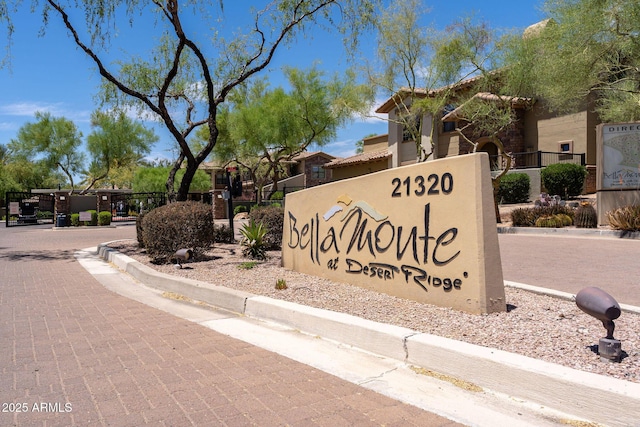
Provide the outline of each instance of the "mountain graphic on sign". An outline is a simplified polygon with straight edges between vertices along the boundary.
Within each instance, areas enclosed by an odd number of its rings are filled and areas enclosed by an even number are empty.
[[[368,203],[362,200],[355,202],[353,200],[350,196],[343,194],[337,198],[337,204],[333,206],[323,215],[323,219],[327,221],[339,212],[343,212],[342,216],[340,220],[342,223],[354,210],[358,209],[370,216],[374,221],[379,222],[388,218],[388,216],[380,213]]]

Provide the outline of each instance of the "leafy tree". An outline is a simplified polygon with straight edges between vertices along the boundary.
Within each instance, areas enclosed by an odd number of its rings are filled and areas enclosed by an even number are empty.
[[[219,132],[217,124],[219,110],[232,90],[265,69],[280,49],[293,42],[312,26],[320,28],[338,28],[345,36],[345,40],[354,41],[376,13],[376,0],[275,0],[258,11],[253,7],[244,15],[249,21],[234,34],[228,34],[223,27],[224,18],[223,1],[199,0],[158,0],[151,2],[124,0],[108,2],[93,0],[80,2],[73,0],[33,0],[32,7],[35,11],[39,5],[45,25],[55,17],[61,19],[76,44],[95,64],[104,81],[100,98],[107,104],[152,114],[161,121],[174,138],[180,150],[167,181],[167,191],[178,200],[185,200],[192,180],[199,166],[209,155],[217,142]],[[134,47],[128,37],[126,46],[115,46],[120,21],[129,24],[133,30],[144,29],[145,40],[155,39],[147,24],[155,22],[157,44],[144,58],[132,51]],[[197,152],[192,148],[190,135],[200,127],[208,128],[208,140]],[[173,189],[174,174],[184,165],[185,170],[176,194]],[[114,56],[107,49],[112,46],[121,50],[120,61],[111,65],[106,61]],[[0,8],[0,22],[12,31],[10,16],[4,8]],[[202,25],[192,24],[197,17]],[[207,28],[200,33],[193,28]]]
[[[429,64],[431,51],[429,45],[435,31],[431,28],[422,26],[421,20],[430,9],[425,8],[420,0],[398,0],[385,9],[377,23],[378,43],[374,62],[364,61],[365,67],[364,74],[368,76],[371,89],[384,96],[392,97],[398,112],[397,118],[388,120],[402,125],[411,140],[415,141],[417,161],[425,161],[431,154],[432,150],[422,146],[422,132],[423,120],[419,120],[424,113],[416,101],[424,97],[425,89],[437,85],[434,76],[423,72],[425,65]]]
[[[511,154],[506,151],[503,139],[519,119],[516,108],[530,108],[533,103],[531,99],[526,97],[529,93],[526,88],[517,84],[517,79],[504,68],[504,58],[505,41],[496,37],[494,33],[484,24],[477,25],[467,18],[455,23],[447,29],[447,36],[436,43],[433,66],[446,81],[461,75],[475,77],[471,84],[466,85],[468,90],[457,88],[465,79],[438,92],[434,97],[436,106],[456,104],[457,108],[449,113],[451,119],[456,121],[456,132],[469,144],[471,153],[482,151],[490,143],[496,147],[500,159],[491,166],[499,172],[492,175],[492,181],[496,222],[501,222],[498,206],[500,182],[510,169],[512,164]],[[426,109],[434,116],[438,113],[428,96]]]
[[[81,172],[84,162],[84,156],[80,150],[82,143],[82,135],[73,122],[61,117],[57,118],[53,117],[48,113],[36,112],[35,116],[37,120],[35,123],[27,123],[20,128],[17,135],[17,139],[9,141],[9,149],[14,153],[14,157],[33,163],[38,159],[45,168],[54,169],[59,168],[67,178],[71,186],[71,192],[74,188],[74,176]]]
[[[531,32],[527,37],[513,37],[509,59],[512,74],[519,77],[517,81],[539,98],[543,99],[554,112],[571,112],[586,106],[585,99],[591,99],[602,120],[613,122],[640,120],[640,40],[638,32],[640,25],[640,2],[629,0],[548,0],[545,4],[545,9],[550,19]]]
[[[85,181],[87,185],[83,192],[84,193],[93,187],[100,181],[109,178],[112,171],[117,169],[121,176],[128,170],[132,171],[142,157],[150,152],[150,146],[158,139],[154,132],[146,128],[141,124],[132,120],[123,113],[109,113],[97,111],[92,114],[91,124],[94,129],[87,138],[87,147],[92,160],[86,173]]]
[[[364,107],[364,88],[355,84],[353,75],[348,75],[344,80],[335,76],[325,81],[323,73],[314,68],[306,71],[290,68],[285,70],[291,89],[287,92],[281,87],[270,90],[264,81],[259,81],[252,85],[239,88],[230,99],[231,110],[228,114],[226,127],[228,142],[216,152],[217,159],[224,161],[234,161],[248,170],[257,187],[261,188],[265,182],[264,178],[270,179],[273,184],[272,191],[277,191],[278,181],[285,177],[284,162],[303,152],[312,144],[322,146],[335,138],[338,128],[351,119],[353,112]]]
[[[419,0],[397,0],[385,11],[378,23],[379,40],[377,64],[367,70],[372,87],[388,95],[397,110],[396,117],[390,120],[401,125],[408,138],[416,143],[416,161],[426,161],[433,155],[435,138],[443,112],[449,112],[458,124],[456,131],[468,145],[470,152],[480,151],[489,143],[495,144],[504,161],[500,162],[501,172],[493,178],[496,219],[500,221],[497,203],[497,192],[501,177],[505,175],[511,166],[511,159],[504,149],[501,137],[518,119],[512,107],[520,101],[519,93],[503,93],[505,74],[496,71],[503,65],[502,42],[485,23],[477,23],[471,18],[465,18],[455,22],[443,31],[421,26],[421,21],[426,11]],[[424,141],[425,119],[430,119],[429,126],[431,132],[428,143]]]
[[[132,182],[132,188],[134,192],[158,192],[162,193],[166,192],[166,177],[170,170],[170,166],[159,166],[155,167],[140,167],[135,170]],[[205,192],[211,189],[211,178],[205,171],[198,170],[194,176],[190,188],[190,192]],[[177,174],[178,178],[185,172],[180,169]]]
[[[67,186],[66,177],[63,173],[51,168],[45,161],[30,161],[24,158],[17,158],[10,161],[4,168],[4,173],[5,181],[8,186],[6,191],[27,191],[37,188],[58,188],[58,186]]]

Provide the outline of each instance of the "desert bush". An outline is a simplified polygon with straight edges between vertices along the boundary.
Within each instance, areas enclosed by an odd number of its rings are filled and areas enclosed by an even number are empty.
[[[234,243],[235,239],[233,230],[227,225],[222,224],[220,225],[214,225],[214,239],[213,239],[215,243]]]
[[[136,235],[139,247],[144,248],[145,247],[144,243],[143,224],[143,219],[146,214],[147,213],[140,213],[136,218]]]
[[[541,170],[541,176],[542,184],[549,194],[554,195],[558,195],[565,199],[581,195],[584,185],[585,179],[588,173],[586,167],[580,165],[569,163],[559,163],[550,165]]]
[[[174,253],[179,249],[188,248],[193,249],[194,259],[199,257],[212,247],[214,236],[214,225],[212,212],[210,206],[199,202],[189,201],[185,202],[177,202],[156,208],[146,213],[142,221],[142,231],[144,246],[153,262],[160,263],[169,262]]]
[[[267,233],[267,229],[263,223],[250,220],[249,224],[244,224],[240,231],[242,235],[241,245],[243,248],[243,255],[253,259],[259,259],[261,260],[266,258],[266,249],[264,241],[264,238]]]
[[[610,225],[613,229],[627,231],[640,231],[640,205],[635,205],[633,206],[624,206],[608,212],[606,214]]]
[[[528,175],[523,173],[513,173],[505,175],[501,178],[498,193],[498,200],[502,203],[524,203],[528,201],[530,188],[530,179]]]
[[[553,206],[539,206],[528,208],[522,208],[514,209],[511,213],[512,226],[517,227],[532,227],[536,226],[536,221],[541,217],[548,217],[556,215],[565,215],[569,217],[569,219],[573,219],[574,213],[572,209],[565,206],[555,205]]]
[[[595,209],[591,204],[587,202],[582,202],[578,207],[575,212],[574,217],[574,223],[576,227],[581,228],[597,228],[597,213]]]
[[[104,226],[105,225],[111,225],[112,215],[110,212],[106,211],[102,211],[98,213],[98,225]]]
[[[284,222],[284,209],[278,206],[263,206],[252,209],[249,215],[250,220],[258,223],[262,223],[268,231],[264,238],[264,242],[266,250],[278,249],[281,247],[282,241],[282,234]]]
[[[72,226],[76,227],[80,225],[79,216],[79,214],[78,213],[74,213],[70,215],[70,219],[71,225]]]

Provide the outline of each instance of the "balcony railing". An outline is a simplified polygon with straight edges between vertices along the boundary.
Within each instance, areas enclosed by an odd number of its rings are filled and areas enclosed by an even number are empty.
[[[586,165],[586,159],[584,153],[579,154],[556,152],[535,151],[535,152],[512,153],[512,162],[511,169],[540,168],[553,164],[560,163],[573,163],[582,165]],[[505,160],[500,156],[490,156],[491,167],[493,170],[503,169]]]

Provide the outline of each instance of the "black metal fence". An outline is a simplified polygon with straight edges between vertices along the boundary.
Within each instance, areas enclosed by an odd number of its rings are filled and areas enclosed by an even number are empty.
[[[5,194],[6,210],[5,222],[7,227],[28,225],[49,224],[53,224],[54,220],[55,202],[55,196],[48,194],[42,194],[27,192],[8,192]]]
[[[119,193],[111,195],[111,204],[112,222],[130,221],[135,220],[138,215],[163,205],[167,204],[167,198],[165,193]]]
[[[512,161],[511,169],[541,168],[558,163],[573,163],[581,165],[586,165],[586,158],[584,153],[576,154],[570,153],[554,152],[537,151],[533,152],[511,153]],[[503,169],[505,160],[500,156],[490,156],[491,165],[493,170]]]

